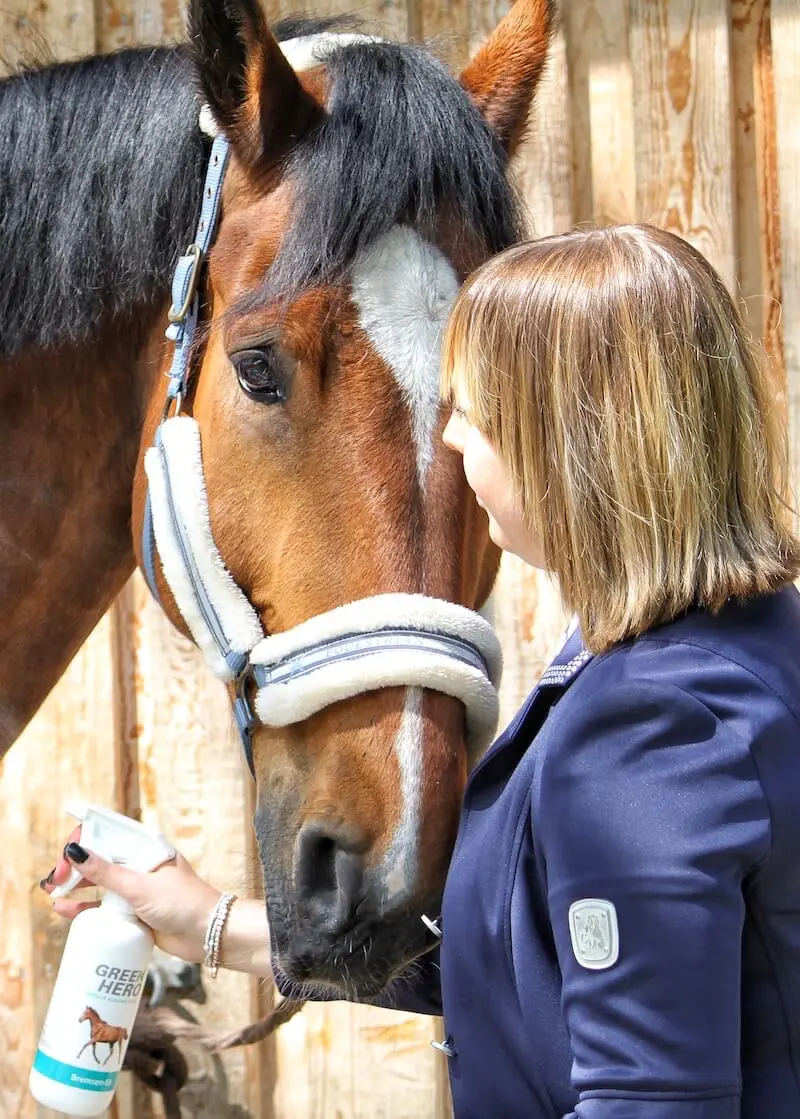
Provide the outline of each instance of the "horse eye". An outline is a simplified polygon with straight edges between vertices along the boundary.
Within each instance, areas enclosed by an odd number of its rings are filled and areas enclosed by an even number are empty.
[[[250,398],[261,403],[270,404],[284,403],[288,398],[288,392],[285,373],[278,354],[274,348],[241,351],[230,356],[239,384]]]

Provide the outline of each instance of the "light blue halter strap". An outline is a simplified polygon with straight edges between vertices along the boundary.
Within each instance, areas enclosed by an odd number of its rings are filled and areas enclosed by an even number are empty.
[[[170,404],[175,399],[178,412],[188,389],[191,353],[199,316],[199,278],[218,223],[222,188],[230,150],[228,140],[221,134],[214,139],[205,178],[201,211],[194,240],[177,262],[172,285],[172,300],[166,337],[175,344],[166,399],[165,418]],[[155,540],[149,486],[145,506],[142,543],[143,570],[147,584],[156,601],[160,603],[155,568]],[[222,625],[211,627],[219,644],[218,634],[225,634]],[[227,658],[230,650],[226,643],[220,645],[220,652]],[[176,524],[178,536],[182,535],[180,526]],[[160,442],[156,432],[156,446]]]
[[[426,632],[408,627],[389,626],[371,633],[348,634],[315,644],[288,655],[278,663],[268,666],[256,663],[252,668],[252,674],[259,688],[277,684],[286,685],[304,676],[311,675],[324,666],[356,661],[375,652],[395,651],[415,654],[429,652],[443,655],[473,668],[488,678],[490,673],[486,660],[480,651],[466,640],[452,635]]]
[[[195,567],[192,547],[176,508],[161,438],[161,425],[166,420],[171,402],[175,401],[177,414],[187,393],[191,370],[191,355],[199,317],[199,283],[202,270],[218,224],[223,183],[230,152],[229,142],[219,133],[213,142],[203,188],[202,205],[194,240],[177,262],[172,285],[172,301],[168,316],[167,339],[175,343],[163,416],[155,435],[154,442],[162,458],[170,517],[198,608],[222,656],[238,682],[248,665],[248,656],[232,650],[222,622]],[[143,520],[142,553],[143,571],[148,586],[155,600],[161,604],[155,569],[156,546],[150,490],[148,485]],[[234,711],[248,766],[254,774],[251,733],[255,721],[240,686]]]

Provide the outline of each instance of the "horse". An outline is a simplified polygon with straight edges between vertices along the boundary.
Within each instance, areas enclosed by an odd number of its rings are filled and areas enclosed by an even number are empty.
[[[124,1048],[128,1038],[128,1032],[126,1028],[111,1025],[103,1020],[95,1009],[87,1006],[79,1019],[79,1023],[90,1021],[90,1037],[78,1053],[76,1059],[80,1058],[84,1051],[91,1045],[93,1056],[96,1062],[100,1064],[95,1045],[103,1043],[109,1045],[109,1051],[102,1064],[106,1066],[117,1046],[121,1063]]]
[[[522,235],[521,207],[508,175],[547,56],[553,14],[549,0],[519,0],[457,78],[420,45],[389,43],[344,20],[297,18],[269,26],[257,0],[190,0],[187,42],[23,70],[0,82],[0,487],[0,755],[12,744],[138,564],[173,625],[199,644],[211,669],[225,681],[256,785],[254,814],[274,959],[288,979],[370,998],[430,948],[468,770],[492,738],[500,664],[496,640],[478,615],[496,578],[500,558],[454,454],[440,444],[445,415],[438,396],[438,349],[451,300],[468,272]]]

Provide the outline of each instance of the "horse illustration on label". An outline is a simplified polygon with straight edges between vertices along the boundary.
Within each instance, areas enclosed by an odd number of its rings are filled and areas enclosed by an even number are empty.
[[[96,1063],[101,1063],[97,1055],[96,1045],[102,1043],[109,1044],[109,1052],[102,1064],[106,1065],[113,1054],[115,1045],[119,1047],[119,1057],[121,1062],[123,1054],[123,1047],[128,1038],[128,1030],[123,1027],[115,1026],[103,1020],[95,1009],[87,1006],[79,1019],[79,1023],[90,1021],[90,1038],[83,1046],[77,1055],[78,1059],[90,1045]]]

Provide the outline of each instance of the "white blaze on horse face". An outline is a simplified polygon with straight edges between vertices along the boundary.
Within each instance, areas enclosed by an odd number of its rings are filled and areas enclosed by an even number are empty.
[[[401,725],[394,745],[400,771],[401,801],[401,817],[387,856],[384,883],[384,904],[392,903],[412,888],[416,877],[419,834],[419,818],[423,772],[422,735],[422,689],[414,687],[407,690]]]
[[[411,412],[411,423],[416,452],[417,475],[422,488],[434,456],[434,437],[439,411],[439,372],[441,344],[448,315],[459,286],[457,275],[443,254],[408,227],[398,225],[369,247],[355,263],[351,293],[359,311],[359,321],[372,345],[389,367]]]

